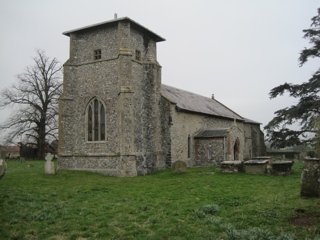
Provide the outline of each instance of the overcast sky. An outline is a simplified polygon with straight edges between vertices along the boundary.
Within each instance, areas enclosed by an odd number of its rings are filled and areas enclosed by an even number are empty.
[[[119,17],[129,17],[167,40],[158,44],[158,61],[162,66],[162,83],[209,97],[214,94],[216,99],[242,116],[263,123],[262,127],[272,119],[276,110],[293,104],[298,101],[284,96],[270,101],[268,93],[271,89],[285,82],[300,83],[307,81],[319,66],[318,60],[311,61],[300,69],[298,63],[299,52],[308,45],[308,41],[304,39],[302,30],[308,28],[320,5],[318,0],[177,0],[86,0],[0,0],[0,91],[14,83],[16,75],[23,72],[26,66],[33,64],[32,58],[35,54],[35,49],[43,49],[49,57],[55,57],[63,63],[68,59],[69,49],[69,38],[61,32],[113,19],[116,12]],[[4,121],[9,111],[3,109],[0,113],[0,122]]]

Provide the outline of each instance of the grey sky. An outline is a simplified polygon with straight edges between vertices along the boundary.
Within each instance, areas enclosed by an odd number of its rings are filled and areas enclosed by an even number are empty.
[[[308,46],[308,41],[302,38],[302,30],[308,28],[311,23],[310,19],[317,14],[317,9],[320,5],[318,1],[312,0],[173,0],[154,1],[150,0],[54,0],[0,0],[0,90],[11,85],[15,80],[15,75],[22,73],[26,66],[31,65],[36,48],[45,50],[47,55],[64,62],[68,59],[69,49],[69,38],[63,35],[62,32],[89,25],[113,19],[115,13],[120,17],[127,16],[166,39],[166,41],[158,43],[158,60],[162,67],[162,83],[209,97],[214,94],[216,99],[244,117],[266,124],[272,119],[276,110],[294,104],[297,100],[285,97],[270,100],[268,94],[271,89],[285,82],[299,83],[307,81],[319,66],[318,60],[311,61],[302,68],[298,66],[299,51]],[[7,115],[9,110],[1,110],[0,115],[0,123]]]

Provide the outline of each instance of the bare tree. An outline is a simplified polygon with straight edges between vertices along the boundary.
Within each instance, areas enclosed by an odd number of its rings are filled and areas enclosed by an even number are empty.
[[[58,120],[58,99],[62,91],[62,67],[56,58],[51,59],[45,55],[45,51],[37,50],[34,59],[34,65],[28,66],[22,74],[17,75],[17,82],[9,88],[3,90],[0,95],[0,108],[6,108],[10,106],[17,106],[17,110],[13,112],[6,122],[0,125],[0,130],[6,130],[6,137],[7,142],[16,143],[22,142],[36,144],[38,149],[37,154],[37,159],[44,159],[46,143],[57,138]]]

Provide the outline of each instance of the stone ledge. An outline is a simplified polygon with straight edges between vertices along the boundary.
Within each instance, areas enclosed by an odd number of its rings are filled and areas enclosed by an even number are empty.
[[[272,165],[277,164],[275,165],[288,164],[293,164],[293,161],[275,161],[272,163]]]
[[[273,158],[269,156],[259,156],[257,157],[253,157],[252,160],[270,160]]]
[[[219,164],[223,165],[240,165],[244,162],[240,161],[224,161]]]
[[[317,160],[320,164],[320,158],[304,158],[304,161],[308,161],[312,162],[313,161],[317,162]]]
[[[245,165],[265,165],[269,163],[269,160],[247,160],[249,161],[245,161],[244,164]]]

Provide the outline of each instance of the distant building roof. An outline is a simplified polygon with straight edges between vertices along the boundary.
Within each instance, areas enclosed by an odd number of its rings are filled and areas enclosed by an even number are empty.
[[[20,147],[18,146],[4,146],[2,147],[6,150],[4,151],[11,152],[19,152],[20,151]]]
[[[162,84],[161,95],[176,105],[179,109],[187,111],[200,113],[212,115],[225,118],[234,119],[242,121],[245,121],[245,119],[218,101],[214,99],[205,97],[200,95],[176,88],[166,85]]]
[[[220,129],[204,130],[195,135],[194,139],[195,138],[210,138],[225,137],[229,129],[230,128],[222,128]]]
[[[158,42],[165,41],[165,39],[155,33],[143,26],[138,23],[127,17],[122,17],[124,18],[117,18],[112,20],[99,23],[83,27],[68,31],[64,32],[63,31],[63,35],[70,36],[71,33],[87,30],[91,28],[96,28],[109,25],[110,26],[116,23],[121,21],[125,22],[130,22],[131,26],[136,29],[148,35],[153,39]]]

